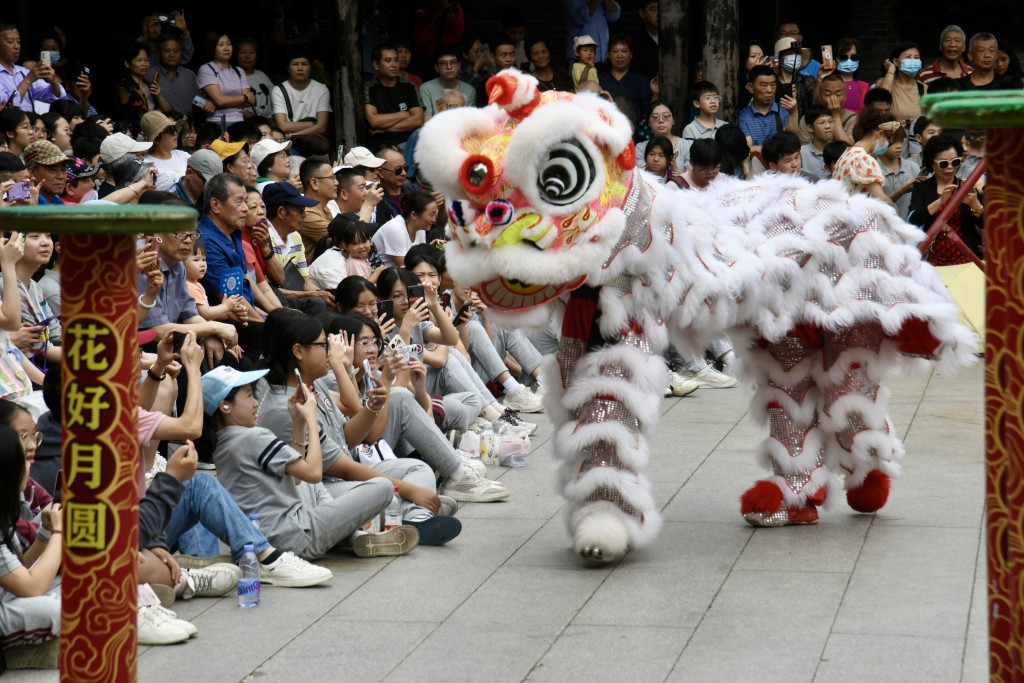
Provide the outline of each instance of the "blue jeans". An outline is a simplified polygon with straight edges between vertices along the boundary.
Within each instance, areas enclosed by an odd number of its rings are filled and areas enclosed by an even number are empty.
[[[236,563],[240,561],[246,544],[252,544],[257,555],[271,547],[265,536],[255,528],[247,516],[238,506],[217,479],[208,474],[199,472],[184,483],[185,490],[178,505],[174,509],[165,531],[167,544],[171,551],[179,550],[186,554],[200,556],[211,556],[219,553],[218,538],[230,546],[233,559]]]

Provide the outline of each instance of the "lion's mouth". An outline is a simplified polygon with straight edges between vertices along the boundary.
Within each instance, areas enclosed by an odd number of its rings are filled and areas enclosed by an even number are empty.
[[[498,278],[480,283],[474,288],[487,306],[500,311],[513,311],[533,308],[546,303],[568,292],[576,289],[584,283],[586,277],[582,276],[573,282],[561,284],[533,285],[513,279]]]

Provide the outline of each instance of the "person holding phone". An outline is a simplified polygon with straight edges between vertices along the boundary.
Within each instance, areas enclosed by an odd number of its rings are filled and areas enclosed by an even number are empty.
[[[922,155],[922,168],[932,172],[932,176],[917,183],[912,190],[907,221],[927,232],[960,185],[955,173],[963,162],[964,150],[959,140],[949,134],[939,134],[926,142]],[[944,229],[931,244],[926,257],[932,265],[953,265],[970,262],[969,257],[960,250],[947,235],[951,232],[955,232],[977,257],[983,258],[984,196],[975,186],[963,197],[957,210],[953,211]]]
[[[787,98],[794,98],[797,104],[797,111],[804,111],[811,103],[811,97],[815,89],[813,78],[802,73],[811,61],[811,50],[792,38],[784,37],[777,41],[775,45],[776,71],[778,82],[777,94],[780,102]],[[823,75],[820,69],[815,73]]]
[[[919,47],[914,43],[906,42],[898,45],[891,51],[889,57],[884,63],[884,75],[876,82],[875,87],[885,89],[892,94],[893,101],[891,113],[897,121],[903,122],[916,119],[921,113],[920,99],[927,91],[927,86],[919,82],[916,77],[921,70],[922,65]]]
[[[852,194],[863,193],[874,197],[895,208],[895,204],[883,192],[884,178],[883,170],[877,159],[887,151],[896,132],[901,125],[893,119],[892,115],[869,109],[860,116],[854,129],[855,144],[848,148],[836,163],[832,178],[841,181],[847,191]]]
[[[34,112],[34,102],[49,103],[64,97],[66,93],[53,67],[40,60],[35,62],[30,69],[17,64],[21,59],[21,37],[16,25],[5,21],[0,21],[0,67],[12,77],[0,79],[0,109],[14,108],[27,112]]]
[[[150,60],[146,47],[142,43],[134,42],[128,44],[122,51],[123,63],[127,73],[117,85],[115,91],[118,116],[129,123],[133,136],[141,131],[141,118],[147,112],[152,111],[171,112],[174,106],[162,95],[162,90],[157,79],[149,80]]]

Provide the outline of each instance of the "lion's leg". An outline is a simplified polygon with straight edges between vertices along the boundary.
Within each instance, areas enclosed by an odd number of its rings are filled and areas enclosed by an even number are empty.
[[[620,558],[632,547],[642,546],[654,539],[661,525],[661,519],[644,472],[649,458],[650,442],[656,427],[666,374],[665,362],[644,343],[631,345],[634,336],[619,343],[585,352],[581,340],[564,337],[558,355],[559,366],[547,369],[548,377],[560,377],[561,382],[552,382],[545,399],[549,414],[555,422],[554,453],[559,462],[559,486],[567,502],[566,515],[575,553],[590,561],[609,562]]]
[[[820,424],[825,435],[826,458],[830,469],[843,476],[848,502],[854,510],[867,513],[879,510],[887,501],[890,478],[899,475],[904,449],[888,418],[888,391],[879,383],[887,367],[889,354],[882,352],[881,329],[849,330],[827,335],[824,342],[826,365],[819,380],[824,387],[821,395]]]
[[[752,412],[769,426],[769,436],[758,448],[758,460],[773,471],[773,476],[758,482],[741,496],[741,513],[749,524],[766,527],[816,523],[818,518],[816,506],[823,504],[832,479],[824,466],[823,437],[817,421],[817,412],[819,389],[814,379],[814,365],[820,363],[821,351],[792,336],[773,343],[762,342],[751,354],[748,366],[758,384],[752,403]]]

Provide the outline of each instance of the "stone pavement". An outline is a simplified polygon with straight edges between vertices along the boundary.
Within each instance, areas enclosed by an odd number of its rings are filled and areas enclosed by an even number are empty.
[[[552,483],[551,428],[543,415],[528,468],[499,471],[512,493],[507,503],[462,506],[463,535],[446,548],[419,548],[405,558],[366,560],[335,554],[325,562],[336,574],[328,586],[310,589],[265,588],[259,609],[240,611],[233,596],[176,603],[179,614],[199,626],[200,635],[185,645],[143,649],[139,661],[139,680],[145,683],[264,681],[343,682],[523,681],[876,682],[987,681],[985,582],[982,365],[949,377],[892,378],[892,417],[908,448],[903,479],[895,481],[889,504],[877,515],[856,515],[840,499],[816,527],[753,530],[739,518],[737,497],[761,474],[751,455],[763,432],[746,417],[747,389],[702,390],[684,399],[666,399],[650,473],[667,522],[657,545],[606,568],[584,568],[571,555]],[[55,672],[12,672],[10,681],[57,681]]]

